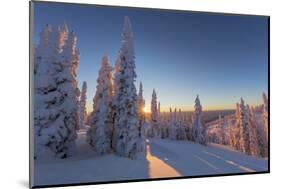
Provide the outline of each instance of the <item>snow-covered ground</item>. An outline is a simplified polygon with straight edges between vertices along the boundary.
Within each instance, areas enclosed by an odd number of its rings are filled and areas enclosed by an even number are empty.
[[[156,178],[185,176],[204,175],[230,173],[254,172],[259,171],[266,171],[268,163],[266,159],[251,157],[216,144],[212,144],[205,146],[187,141],[177,141],[157,139],[151,139],[147,140],[147,155],[136,160],[116,156],[112,154],[100,156],[94,153],[92,149],[85,142],[85,131],[78,132],[77,149],[74,157],[66,159],[54,159],[46,158],[35,162],[35,185],[44,185],[74,183],[96,182],[138,179]]]

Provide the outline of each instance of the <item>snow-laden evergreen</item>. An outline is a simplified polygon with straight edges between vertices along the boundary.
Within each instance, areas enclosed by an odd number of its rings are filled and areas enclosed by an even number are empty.
[[[161,134],[161,138],[164,138],[162,139],[168,138],[169,132],[169,114],[168,116],[167,112],[163,112],[159,115],[161,116],[160,123],[158,123],[162,126],[160,126]],[[159,109],[159,106],[158,107]]]
[[[239,118],[238,122],[240,129],[240,137],[241,135],[240,142],[240,148],[243,153],[250,154],[250,145],[249,124],[249,114],[247,110],[246,109],[245,104],[243,98],[241,98],[239,109]]]
[[[65,158],[69,156],[75,144],[76,134],[76,130],[79,126],[78,106],[79,90],[77,86],[77,68],[79,64],[79,53],[76,46],[77,42],[77,39],[73,32],[69,33],[65,23],[64,25],[57,27],[46,26],[41,33],[39,45],[36,49],[35,66],[34,95],[34,110],[35,142],[35,157],[36,157],[45,152],[49,153],[51,151],[56,156],[60,158]]]
[[[115,118],[118,111],[117,107],[119,106],[119,101],[117,99],[118,96],[117,96],[120,86],[120,81],[119,74],[121,67],[121,59],[119,54],[116,60],[114,68],[112,73],[113,77],[113,99],[112,103],[113,111],[113,130],[112,143],[112,147],[116,146],[116,142],[118,138],[118,127],[115,127]]]
[[[160,136],[159,131],[158,115],[157,104],[157,96],[155,90],[153,89],[151,104],[151,136],[149,137],[158,137]]]
[[[93,116],[90,123],[90,128],[87,133],[87,141],[98,153],[102,154],[107,153],[111,151],[112,131],[113,125],[112,102],[113,89],[112,80],[112,68],[109,62],[108,56],[104,56],[102,59],[102,62],[98,77],[97,82],[96,92],[93,101]]]
[[[140,123],[140,125],[144,125],[143,124],[145,120],[145,114],[144,110],[145,106],[145,101],[143,97],[143,86],[141,82],[140,82],[138,94],[137,99],[138,108],[138,112]]]
[[[159,100],[157,109],[158,111],[158,118],[160,122],[161,109],[161,105]]]
[[[236,143],[235,132],[231,124],[229,123],[227,123],[231,126],[228,127],[229,139],[229,145],[234,149],[236,149]],[[230,120],[229,121],[230,123]]]
[[[179,109],[177,120],[177,126],[178,124],[177,133],[177,139],[180,140],[184,140],[186,139],[185,126],[183,118],[183,115],[181,109]]]
[[[257,129],[257,124],[255,120],[255,117],[253,108],[250,108],[248,104],[247,106],[247,110],[249,117],[249,134],[250,150],[250,154],[254,156],[261,156],[258,142]]]
[[[140,143],[142,143],[143,144],[138,146],[140,147],[139,151],[145,152],[145,128],[146,124],[145,119],[145,114],[144,110],[145,106],[145,101],[143,97],[143,86],[141,82],[140,82],[138,94],[137,98],[138,110],[139,128],[139,133],[141,138],[140,139]]]
[[[234,149],[239,150],[241,150],[241,146],[240,142],[242,137],[241,134],[240,120],[240,104],[238,103],[236,103],[236,113],[235,111],[236,119],[236,123],[234,131],[233,129],[234,135]]]
[[[194,113],[193,131],[193,137],[194,141],[205,145],[206,143],[205,129],[203,124],[202,117],[202,107],[200,103],[199,95],[198,94],[195,100]]]
[[[268,142],[268,99],[265,93],[262,94],[263,98],[263,108],[264,124],[264,130],[266,141],[267,144]]]
[[[80,124],[79,122],[80,129],[85,128],[86,121],[87,117],[86,105],[86,101],[87,97],[86,98],[87,88],[87,84],[85,80],[82,85],[81,96],[80,94],[79,110],[79,118]]]
[[[115,73],[114,80],[114,84],[116,84],[114,91],[114,100],[113,104],[114,112],[114,126],[113,133],[114,137],[113,146],[115,153],[119,155],[131,158],[135,158],[140,148],[139,145],[143,145],[140,142],[141,138],[139,128],[139,124],[137,102],[137,98],[136,89],[134,83],[136,78],[135,65],[135,60],[133,38],[133,34],[131,24],[129,18],[125,17],[123,30],[122,35],[122,44],[121,48],[119,52],[119,56],[120,60],[119,65],[120,66]]]
[[[174,112],[173,113],[172,108],[170,108],[170,117],[169,121],[170,119],[169,124],[169,138],[173,140],[176,140],[177,138],[177,129],[176,114],[176,107]]]
[[[219,114],[219,118],[218,120],[219,124],[220,136],[220,144],[227,145],[228,141],[227,140],[226,131],[225,126],[226,128],[226,121],[224,117],[222,118],[221,114]]]

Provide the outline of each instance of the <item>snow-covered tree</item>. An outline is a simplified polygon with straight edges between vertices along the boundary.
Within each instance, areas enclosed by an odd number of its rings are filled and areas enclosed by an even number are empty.
[[[226,129],[225,129],[227,124],[225,118],[222,118],[221,114],[219,114],[218,123],[219,136],[220,144],[227,145],[227,142]]]
[[[250,149],[250,154],[254,156],[260,156],[260,150],[258,142],[257,129],[257,124],[255,120],[255,114],[253,108],[250,108],[248,104],[246,108],[246,109],[248,113],[249,117],[249,133]]]
[[[119,114],[117,107],[120,105],[118,100],[117,99],[119,91],[120,85],[120,80],[119,73],[121,69],[121,61],[120,54],[119,54],[115,62],[115,65],[112,73],[113,77],[113,99],[112,103],[113,109],[113,130],[112,143],[112,147],[113,149],[116,145],[116,144],[118,137],[118,127],[115,127],[115,118],[117,114],[118,112]]]
[[[186,139],[186,135],[185,130],[186,132],[185,125],[183,117],[183,114],[180,108],[179,110],[177,120],[178,129],[177,134],[177,139],[180,140],[184,140]]]
[[[139,149],[140,149],[139,145],[143,145],[140,142],[141,138],[139,132],[139,122],[138,117],[137,98],[136,89],[134,84],[136,76],[135,69],[135,60],[133,40],[133,34],[131,24],[129,18],[125,16],[125,18],[122,36],[122,45],[119,54],[120,62],[117,64],[120,66],[115,73],[114,80],[114,100],[113,105],[114,111],[113,148],[116,154],[127,157],[132,158],[136,157]]]
[[[230,123],[228,128],[229,136],[229,144],[232,148],[236,149],[236,142],[235,133],[232,125]]]
[[[264,128],[266,143],[268,143],[268,99],[265,93],[263,93],[263,114],[264,124]]]
[[[193,135],[194,141],[198,143],[203,144],[205,145],[206,143],[205,130],[202,119],[202,107],[200,103],[199,95],[198,94],[195,100],[194,113],[193,131]]]
[[[169,132],[168,128],[169,130],[169,118],[166,112],[162,112],[162,117],[160,122],[161,134],[161,138],[163,138],[163,139],[168,137]]]
[[[266,140],[266,136],[265,136],[266,134],[264,130],[264,123],[257,122],[258,118],[255,113],[251,114],[253,115],[253,120],[256,125],[256,129],[258,144],[261,157],[268,157],[268,142]],[[252,110],[253,112],[255,111],[253,110]]]
[[[34,107],[35,144],[35,158],[44,152],[53,152],[58,158],[65,158],[70,155],[75,144],[76,134],[76,130],[79,126],[78,106],[79,90],[77,86],[77,68],[79,64],[79,53],[76,46],[77,42],[77,39],[73,32],[69,34],[66,24],[56,27],[46,26],[41,33],[40,38],[40,42],[36,50],[36,54],[35,61],[36,67],[34,85],[34,90],[35,94],[34,99],[35,104]]]
[[[159,100],[157,109],[158,111],[158,118],[160,118],[161,111],[160,107],[161,108],[160,102]]]
[[[192,140],[192,124],[191,117],[189,117],[185,116],[184,120],[185,132],[187,141],[188,140]]]
[[[143,97],[143,86],[141,82],[140,82],[138,94],[137,98],[138,110],[139,127],[139,132],[141,139],[140,143],[144,143],[142,145],[138,145],[140,146],[140,150],[138,151],[144,151],[145,153],[145,125],[146,127],[145,120],[145,114],[144,110],[145,106],[145,101]]]
[[[173,113],[172,110],[172,108],[170,108],[169,128],[169,138],[173,140],[176,140],[177,138],[177,130],[176,115],[176,107]]]
[[[49,39],[52,31],[52,27],[51,26],[47,24],[40,33],[39,45],[35,46],[34,67],[34,72],[35,76],[39,76],[37,75],[38,69],[38,67],[40,63],[46,61],[49,55],[50,51],[46,50],[47,49],[49,48]]]
[[[223,144],[224,130],[222,122],[221,114],[219,114],[218,120],[218,124],[219,138],[219,143],[222,144]]]
[[[112,95],[113,91],[112,80],[112,68],[109,62],[108,56],[104,56],[102,59],[102,62],[98,77],[97,82],[96,92],[93,101],[93,115],[92,119],[90,123],[90,128],[87,134],[87,140],[91,146],[93,146],[96,151],[101,154],[107,153],[111,151],[112,129],[113,125],[112,110]]]
[[[87,84],[85,80],[82,85],[82,89],[80,97],[79,108],[79,116],[80,122],[79,126],[80,124],[80,129],[83,128],[85,128],[86,118],[87,120],[86,104],[86,100]]]
[[[141,82],[140,82],[138,94],[137,101],[138,107],[138,111],[139,119],[141,124],[139,125],[143,125],[143,124],[145,120],[145,114],[144,110],[145,106],[145,101],[143,97],[143,86]]]
[[[241,135],[240,142],[240,150],[245,153],[247,154],[251,154],[250,147],[250,143],[249,126],[249,115],[246,109],[243,98],[241,98],[241,100],[239,108],[239,118],[238,122],[240,129],[240,137]]]
[[[157,101],[157,96],[155,90],[153,89],[151,104],[151,124],[152,134],[154,137],[158,137],[159,135],[159,127],[158,118]]]
[[[241,150],[241,146],[240,141],[242,140],[241,137],[242,139],[241,133],[240,120],[239,122],[240,118],[240,104],[238,103],[236,103],[236,113],[235,111],[236,119],[236,127],[233,129],[232,130],[233,133],[232,133],[234,136],[234,141],[233,139],[234,144],[233,144],[234,149],[239,150]]]

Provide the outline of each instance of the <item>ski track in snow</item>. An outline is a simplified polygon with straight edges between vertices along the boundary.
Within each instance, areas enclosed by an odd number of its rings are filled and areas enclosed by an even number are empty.
[[[113,154],[109,154],[101,156],[97,155],[86,142],[86,132],[82,130],[78,132],[78,138],[76,142],[77,148],[74,156],[63,160],[54,158],[50,159],[46,158],[35,162],[35,185],[63,184],[68,183],[95,182],[121,180],[128,180],[152,178],[156,178],[207,175],[250,172],[263,171],[267,171],[267,159],[258,158],[245,155],[236,151],[227,149],[223,146],[210,144],[206,146],[187,141],[182,141],[155,139],[147,139],[147,152],[146,157],[143,156],[136,160],[132,160],[127,158],[117,156]]]

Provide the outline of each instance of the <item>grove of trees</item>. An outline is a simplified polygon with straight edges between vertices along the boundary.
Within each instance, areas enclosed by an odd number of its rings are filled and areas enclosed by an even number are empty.
[[[75,148],[75,144],[78,129],[87,129],[87,142],[98,154],[114,153],[120,156],[133,159],[146,152],[146,138],[158,138],[173,140],[189,140],[204,145],[210,142],[222,144],[249,155],[264,157],[268,156],[268,98],[263,92],[263,105],[255,107],[249,107],[242,98],[236,105],[236,110],[235,114],[222,117],[220,114],[214,122],[205,123],[203,110],[198,94],[195,99],[193,114],[189,114],[178,107],[170,107],[169,112],[161,111],[160,102],[155,89],[153,89],[151,99],[151,113],[145,113],[145,101],[143,95],[143,85],[141,81],[137,92],[135,82],[137,77],[136,72],[133,32],[129,18],[125,16],[122,34],[121,46],[113,68],[108,56],[103,56],[98,74],[96,89],[93,100],[93,111],[87,114],[86,105],[87,84],[84,80],[81,93],[77,85],[77,69],[80,63],[80,56],[77,46],[77,38],[74,32],[69,32],[66,24],[56,27],[46,25],[40,34],[39,44],[35,47],[34,70],[34,139],[35,150],[34,159],[42,155],[51,153],[60,158],[66,158],[70,156]]]

